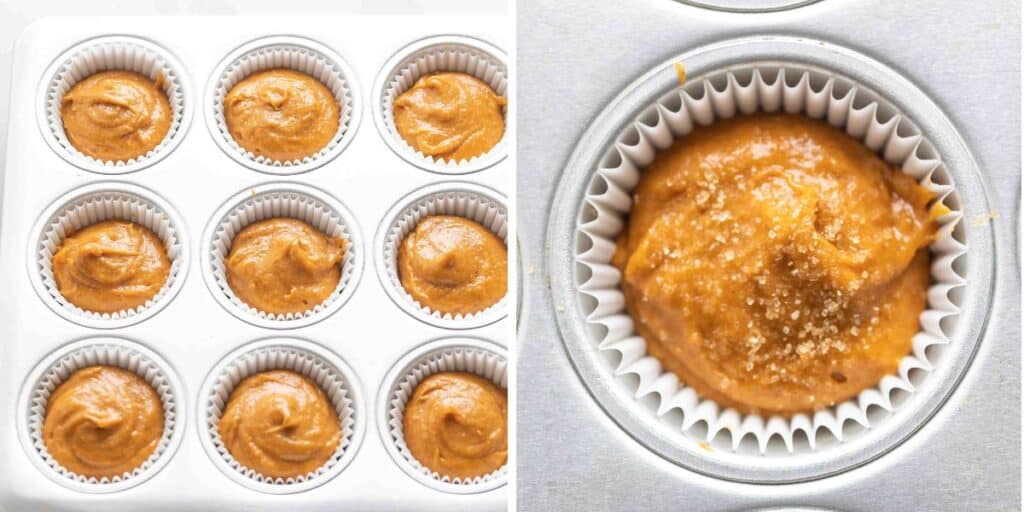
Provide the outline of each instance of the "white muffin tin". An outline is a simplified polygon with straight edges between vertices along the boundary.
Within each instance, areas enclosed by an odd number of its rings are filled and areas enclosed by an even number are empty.
[[[384,417],[373,398],[393,385],[385,376],[410,352],[431,340],[473,337],[506,347],[511,327],[507,312],[488,323],[451,329],[406,313],[390,297],[374,266],[384,261],[371,237],[401,198],[424,188],[477,186],[506,202],[512,173],[509,158],[480,171],[456,176],[426,172],[393,153],[371,116],[353,116],[345,136],[347,140],[330,160],[298,174],[258,172],[224,153],[216,134],[206,103],[220,63],[253,41],[270,36],[307,38],[344,61],[353,103],[359,108],[380,103],[373,84],[400,50],[423,38],[439,35],[464,36],[496,49],[508,44],[506,17],[401,17],[365,16],[334,18],[67,18],[42,20],[30,26],[20,38],[14,56],[10,125],[0,235],[0,392],[0,510],[419,510],[506,510],[508,485],[493,485],[474,493],[457,493],[409,475],[392,457],[377,424]],[[204,449],[208,435],[199,418],[205,415],[207,398],[200,390],[222,359],[254,343],[261,345],[309,344],[349,370],[357,424],[342,467],[317,483],[282,492],[240,483],[219,467],[219,455]],[[68,480],[52,471],[26,436],[27,397],[41,370],[72,343],[127,343],[158,355],[177,384],[176,441],[143,480],[105,489]],[[181,255],[187,259],[164,303],[130,322],[77,322],[57,312],[35,289],[39,281],[28,245],[37,245],[40,227],[61,198],[77,190],[90,191],[107,186],[148,190],[174,212],[188,248]],[[223,206],[236,203],[241,195],[301,186],[323,191],[338,202],[353,230],[360,268],[345,285],[346,298],[312,321],[274,326],[234,314],[214,280],[203,278],[210,245],[210,227],[221,219]],[[41,120],[39,100],[61,55],[84,42],[104,35],[142,38],[179,61],[191,111],[165,156],[130,173],[98,173],[72,164],[55,150],[52,130]],[[513,308],[515,284],[511,283],[506,308]]]

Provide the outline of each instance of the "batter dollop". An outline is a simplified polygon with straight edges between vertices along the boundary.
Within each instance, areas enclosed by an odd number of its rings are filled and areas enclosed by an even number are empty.
[[[333,139],[339,127],[340,105],[332,93],[323,83],[309,75],[294,70],[281,68],[260,71],[240,81],[231,88],[224,98],[224,116],[230,134],[241,147],[257,156],[262,156],[275,161],[299,160],[317,153]]]
[[[94,366],[78,370],[56,388],[47,403],[43,427],[43,438],[47,451],[63,467],[79,475],[98,478],[120,476],[137,468],[151,456],[158,446],[164,430],[164,414],[160,398],[152,387],[135,373],[121,368],[109,366]]]
[[[489,381],[473,374],[454,372],[441,372],[430,376],[420,382],[406,405],[403,418],[403,432],[406,443],[415,459],[434,472],[454,478],[466,479],[489,474],[503,466],[507,460],[507,392]]]
[[[329,237],[301,220],[290,218],[273,218],[248,225],[235,236],[225,264],[228,283],[233,292],[245,303],[261,311],[276,314],[299,313],[312,309],[330,296],[340,281],[342,264],[346,248],[346,241],[338,237]]]
[[[470,219],[448,215],[435,215],[422,218],[414,229],[402,241],[397,257],[399,277],[404,289],[420,304],[439,312],[453,314],[469,314],[481,311],[497,303],[505,296],[507,289],[507,250],[503,241],[492,232]]]
[[[155,82],[138,73],[126,71],[103,71],[92,75],[75,84],[62,98],[61,117],[65,134],[72,146],[84,154],[102,161],[124,161],[144,155],[158,146],[168,134],[172,120],[172,112],[166,95]]]
[[[508,102],[480,79],[464,73],[443,72],[423,76],[410,88],[397,97],[393,104],[393,115],[396,129],[401,137],[412,147],[425,155],[449,161],[457,162],[484,154],[496,145],[504,135],[505,125],[503,109]]]
[[[252,375],[241,381],[232,392],[218,424],[218,432],[225,447],[240,464],[262,475],[277,478],[299,477],[315,471],[330,459],[340,443],[341,432],[338,414],[323,392],[312,380],[295,372],[284,370],[272,370]]]
[[[930,209],[932,194],[898,169],[882,161],[866,147],[830,125],[801,116],[764,113],[721,121],[686,135],[656,157],[637,184],[632,210],[613,260],[620,270],[629,312],[650,353],[704,397],[744,412],[789,414],[812,411],[847,400],[896,370],[900,359],[909,353],[929,286],[929,244],[935,236],[941,204]]]
[[[60,294],[71,303],[85,310],[103,313],[118,312],[142,306],[159,292],[167,282],[171,265],[164,244],[155,233],[141,225],[121,220],[108,220],[91,225],[67,237],[52,258],[53,275]]]

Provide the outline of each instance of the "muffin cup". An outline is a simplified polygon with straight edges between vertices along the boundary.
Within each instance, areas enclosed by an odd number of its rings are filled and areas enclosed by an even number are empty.
[[[388,451],[397,464],[408,474],[421,483],[439,491],[460,494],[469,494],[489,491],[507,484],[507,464],[489,474],[466,480],[440,475],[421,464],[410,452],[405,442],[403,430],[403,418],[406,405],[420,382],[431,375],[442,372],[463,372],[475,374],[506,390],[508,386],[509,370],[505,350],[496,344],[473,338],[443,338],[421,345],[401,358],[387,375],[378,398],[378,409],[382,415],[378,423],[381,436]]]
[[[25,384],[19,410],[22,442],[36,466],[54,481],[77,491],[93,493],[104,493],[120,491],[139,484],[151,477],[167,463],[182,438],[185,407],[182,402],[181,385],[166,363],[156,354],[137,344],[121,338],[89,338],[65,346],[50,355],[35,368]],[[42,434],[48,400],[57,387],[78,370],[97,365],[115,366],[136,373],[154,389],[162,402],[164,414],[164,428],[159,444],[152,454],[137,468],[120,476],[97,478],[77,474],[61,466],[47,451]]]
[[[273,338],[252,343],[230,354],[220,362],[207,378],[200,395],[202,401],[199,427],[203,444],[214,463],[231,479],[254,490],[272,494],[284,494],[305,491],[323,484],[338,475],[354,457],[364,429],[358,387],[352,370],[337,356],[315,343],[291,338]],[[288,478],[266,476],[242,465],[234,458],[223,444],[217,426],[233,390],[245,377],[270,370],[291,370],[312,380],[319,386],[337,412],[342,434],[339,444],[331,458],[317,470],[306,475]]]
[[[960,202],[950,174],[935,151],[913,123],[870,89],[846,78],[812,66],[793,63],[768,63],[735,66],[701,76],[666,94],[643,111],[622,130],[591,179],[577,224],[576,281],[590,339],[598,351],[608,356],[603,360],[623,392],[646,404],[655,420],[668,422],[689,437],[712,444],[724,433],[733,452],[748,455],[788,456],[826,450],[825,431],[842,443],[851,422],[866,430],[884,421],[932,370],[936,355],[929,348],[950,344],[949,333],[958,317],[960,294],[951,291],[966,285],[961,275],[967,249],[962,241]],[[823,120],[838,127],[919,181],[953,212],[940,217],[937,238],[930,247],[933,256],[927,308],[920,316],[920,332],[913,337],[911,351],[900,363],[896,373],[882,378],[877,386],[863,390],[857,397],[826,409],[787,417],[739,413],[702,398],[647,353],[645,341],[635,332],[620,286],[621,273],[609,263],[631,205],[631,193],[640,178],[641,170],[652,162],[656,154],[698,126],[708,126],[718,120],[757,111],[783,111]],[[795,441],[801,431],[806,441]]]
[[[168,155],[183,140],[191,114],[191,99],[183,66],[167,51],[154,43],[138,37],[122,36],[110,36],[91,39],[69,49],[53,63],[44,76],[45,88],[41,91],[40,106],[40,122],[44,137],[53,150],[69,163],[85,170],[105,174],[122,174],[137,171],[152,165]],[[75,84],[99,72],[113,70],[134,71],[156,81],[163,80],[163,90],[170,104],[172,119],[168,133],[158,145],[144,155],[127,160],[115,161],[96,159],[81,152],[70,143],[65,133],[61,116],[62,98]]]
[[[484,326],[503,318],[507,313],[508,294],[495,304],[475,313],[464,315],[439,312],[421,304],[406,291],[399,277],[397,259],[399,247],[404,239],[416,226],[423,217],[433,215],[453,215],[472,220],[491,231],[507,245],[508,237],[508,215],[504,197],[494,191],[478,185],[462,182],[444,182],[418,189],[401,199],[388,213],[377,234],[377,244],[380,249],[377,262],[378,275],[388,294],[397,305],[412,316],[431,325],[452,329],[466,329]]]
[[[469,159],[454,161],[428,156],[410,146],[400,135],[395,126],[393,111],[393,101],[400,95],[411,88],[421,76],[438,72],[460,72],[474,76],[490,86],[498,96],[508,99],[508,73],[505,54],[499,49],[481,40],[463,36],[436,36],[419,40],[399,50],[385,65],[374,88],[378,101],[374,113],[379,131],[391,149],[413,165],[432,172],[448,174],[463,174],[479,171],[494,165],[506,156],[509,127],[508,107],[504,108],[505,124],[505,134],[495,146],[485,153]]]
[[[362,242],[357,223],[351,213],[337,200],[325,192],[308,186],[288,183],[270,183],[242,191],[227,202],[215,215],[203,238],[205,245],[204,275],[212,294],[225,308],[240,319],[261,327],[280,329],[289,329],[313,324],[334,313],[351,297],[362,273]],[[238,297],[228,284],[225,261],[230,252],[233,239],[242,229],[253,223],[278,217],[293,218],[306,222],[327,236],[343,238],[347,241],[338,285],[326,300],[302,313],[275,314],[261,311],[247,304]]]
[[[211,132],[218,145],[232,158],[248,168],[269,174],[290,175],[311,171],[324,165],[339,155],[351,141],[359,124],[360,107],[357,95],[359,89],[354,73],[342,57],[328,47],[310,39],[292,36],[272,36],[254,40],[235,50],[219,64],[212,79],[207,97],[207,113]],[[255,155],[238,144],[228,130],[223,107],[224,98],[234,85],[260,71],[279,68],[292,69],[317,79],[327,87],[340,105],[340,113],[337,131],[329,143],[314,154],[303,159],[280,161]]]
[[[31,281],[38,294],[51,309],[69,321],[91,328],[120,328],[140,322],[157,313],[171,301],[184,283],[189,261],[189,247],[182,220],[169,204],[147,189],[131,184],[115,182],[99,182],[75,189],[60,198],[43,213],[32,232],[33,239],[29,243],[29,270]],[[142,306],[113,313],[102,313],[85,310],[71,303],[60,292],[53,276],[52,259],[70,233],[105,220],[122,220],[134,222],[147,228],[157,235],[164,244],[171,266],[167,281],[157,293]]]

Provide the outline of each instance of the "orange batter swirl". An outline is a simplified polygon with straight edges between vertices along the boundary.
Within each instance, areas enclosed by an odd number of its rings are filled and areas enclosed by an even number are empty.
[[[420,304],[439,312],[453,314],[467,314],[479,312],[497,303],[505,296],[507,289],[507,250],[503,241],[492,232],[474,221],[462,217],[445,215],[423,217],[414,229],[406,235],[399,248],[397,259],[399,277],[404,289]]]
[[[393,104],[393,115],[396,129],[401,137],[412,147],[425,155],[455,162],[472,158],[485,153],[495,146],[504,135],[505,125],[503,108],[507,103],[506,99],[497,95],[486,83],[468,74],[452,72],[445,72],[422,76],[412,87],[397,97]]]
[[[885,163],[864,146],[832,126],[800,116],[771,114],[738,117],[696,130],[659,154],[640,178],[627,226],[620,238],[614,262],[623,272],[622,284],[629,311],[651,354],[704,397],[742,412],[791,414],[816,410],[850,399],[897,369],[900,359],[909,353],[929,287],[929,245],[935,236],[941,205],[929,208],[933,195],[901,171]]]
[[[224,116],[230,134],[241,147],[257,156],[263,156],[275,161],[299,160],[317,153],[331,141],[339,127],[340,106],[336,98],[324,84],[311,76],[289,69],[272,69],[258,72],[242,80],[233,86],[224,98]]]
[[[327,236],[303,221],[290,218],[274,218],[248,225],[234,237],[230,252],[225,262],[228,284],[237,296],[245,303],[261,311],[276,314],[298,313],[310,310],[328,298],[340,282],[342,264],[346,248],[346,240]]]
[[[134,372],[111,366],[94,366],[78,370],[56,388],[48,400],[43,426],[43,440],[49,454],[63,467],[79,475],[98,478],[120,476],[141,466],[155,451],[163,434],[164,414],[160,398],[151,386]]]
[[[158,146],[168,134],[172,120],[172,113],[168,99],[157,83],[138,73],[126,71],[103,71],[92,75],[74,85],[62,98],[61,115],[64,131],[71,145],[86,155],[103,161],[124,161],[144,155]]]
[[[71,303],[88,311],[110,313],[131,309],[143,305],[157,294],[167,282],[171,265],[163,242],[149,229],[131,222],[119,220],[108,220],[91,225],[67,237],[52,258],[53,275],[61,295]]]
[[[405,441],[414,458],[432,471],[453,478],[466,479],[489,474],[503,466],[507,460],[507,392],[487,380],[469,373],[445,372],[431,375],[419,383],[406,405],[403,417],[403,432]]]
[[[233,390],[218,424],[218,432],[225,447],[240,464],[262,475],[277,478],[291,478],[309,474],[324,465],[332,456],[340,443],[341,431],[337,413],[322,390],[310,379],[292,371],[274,369],[247,377]]]

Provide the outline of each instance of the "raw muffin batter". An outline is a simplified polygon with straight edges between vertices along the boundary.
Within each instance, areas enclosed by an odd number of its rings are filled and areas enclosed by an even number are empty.
[[[403,417],[403,434],[411,454],[424,466],[441,475],[463,479],[486,475],[502,467],[507,462],[507,392],[487,380],[469,373],[444,372],[432,375],[420,382],[406,405]]]
[[[290,69],[272,69],[258,72],[242,80],[233,86],[224,98],[224,116],[230,134],[241,147],[257,156],[262,156],[275,161],[299,160],[317,153],[331,141],[339,127],[340,106],[333,94],[322,82],[306,74]]]
[[[462,217],[445,215],[423,217],[414,229],[406,235],[399,248],[397,259],[398,273],[403,287],[416,301],[432,310],[452,314],[469,314],[481,311],[500,301],[507,292],[507,250],[503,241],[492,232],[474,221]]]
[[[276,314],[299,313],[312,309],[330,296],[340,282],[342,262],[345,254],[346,240],[327,236],[303,221],[290,218],[273,218],[248,225],[235,236],[225,264],[228,285],[243,302],[263,312]]]
[[[102,71],[90,76],[74,85],[62,98],[61,117],[65,134],[72,146],[84,154],[102,161],[124,161],[144,155],[158,146],[168,133],[172,120],[172,113],[168,99],[159,84],[138,73],[126,71]]]
[[[411,147],[425,155],[448,161],[458,162],[484,154],[496,145],[503,136],[505,128],[503,108],[507,103],[506,99],[497,95],[486,83],[471,75],[453,72],[445,72],[422,76],[413,87],[399,95],[392,105],[395,126],[399,134]]]
[[[151,386],[135,373],[121,368],[109,366],[94,366],[78,370],[56,388],[47,403],[42,434],[47,451],[63,467],[79,475],[98,478],[120,476],[137,468],[151,456],[158,446],[164,430],[164,414],[160,398]]]
[[[635,191],[634,204],[613,261],[623,272],[622,284],[629,311],[651,354],[704,397],[745,412],[790,414],[816,410],[849,399],[895,371],[901,358],[908,354],[925,304],[929,277],[929,245],[938,229],[934,218],[945,210],[939,204],[930,211],[931,194],[907,175],[882,161],[863,145],[829,125],[800,116],[775,114],[738,117],[695,130],[661,153],[643,174]]]
[[[53,275],[61,295],[71,303],[85,310],[103,313],[119,312],[142,306],[159,292],[166,283],[171,265],[164,245],[157,235],[143,226],[123,220],[108,220],[91,225],[67,237],[52,258]]]
[[[317,470],[333,455],[340,442],[341,436],[340,424],[337,413],[322,390],[310,379],[292,371],[275,370],[252,375],[241,381],[233,391],[218,423],[218,432],[225,447],[238,462],[262,475],[277,478],[298,477]]]

